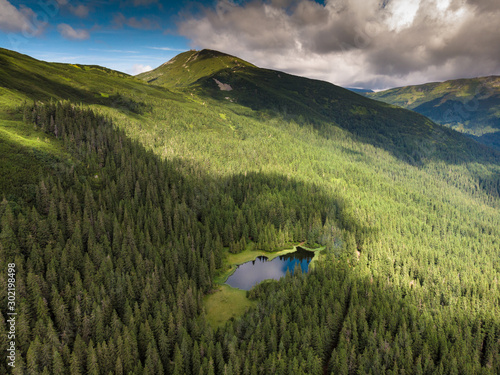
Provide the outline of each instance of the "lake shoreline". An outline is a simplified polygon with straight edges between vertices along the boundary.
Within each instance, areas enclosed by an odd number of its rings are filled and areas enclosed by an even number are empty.
[[[237,254],[229,254],[239,260],[230,262],[230,269],[226,271],[214,279],[215,283],[221,285],[227,285],[232,288],[239,289],[226,284],[227,280],[236,270],[239,266],[249,262],[255,261],[260,256],[265,256],[269,262],[280,256],[296,252],[298,247],[313,253],[315,253],[309,264],[311,268],[311,264],[315,264],[318,262],[320,253],[326,248],[324,246],[317,248],[308,248],[300,244],[294,245],[292,249],[287,249],[275,252],[269,252],[262,250],[245,250],[244,252]]]

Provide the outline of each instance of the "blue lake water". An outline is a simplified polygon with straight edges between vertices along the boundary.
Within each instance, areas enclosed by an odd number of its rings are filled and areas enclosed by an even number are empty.
[[[264,256],[259,256],[256,260],[245,263],[239,266],[233,274],[227,279],[226,283],[233,287],[245,290],[249,290],[254,286],[260,282],[267,279],[273,279],[277,280],[284,276],[288,270],[292,273],[298,264],[303,272],[307,272],[309,264],[314,256],[313,252],[297,247],[297,251],[277,257],[270,261]]]

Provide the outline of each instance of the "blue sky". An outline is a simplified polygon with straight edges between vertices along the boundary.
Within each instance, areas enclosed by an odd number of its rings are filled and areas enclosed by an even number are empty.
[[[180,52],[193,48],[209,48],[235,55],[262,67],[280,70],[345,86],[378,89],[429,82],[500,74],[500,2],[496,0],[276,0],[220,0],[198,1],[128,0],[0,0],[0,46],[44,60],[71,63],[96,64],[133,74],[159,66]]]
[[[181,10],[194,8],[185,2],[144,0],[79,1],[69,0],[40,0],[14,1],[0,0],[0,11],[7,9],[14,13],[13,7],[23,16],[27,23],[23,24],[23,17],[11,26],[5,22],[0,37],[0,46],[20,52],[42,60],[49,61],[100,65],[129,73],[137,73],[147,67],[156,67],[177,54],[190,48],[188,39],[176,33],[176,20],[179,19]]]

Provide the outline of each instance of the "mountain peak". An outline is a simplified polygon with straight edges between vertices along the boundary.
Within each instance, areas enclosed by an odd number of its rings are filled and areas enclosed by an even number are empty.
[[[255,67],[255,66],[237,57],[219,51],[208,49],[203,49],[199,51],[192,50],[181,53],[152,71],[140,74],[137,77],[143,80],[168,87],[168,88],[185,87],[195,82],[199,79],[218,72],[225,69],[238,69],[248,67]]]
[[[226,53],[215,50],[209,49],[203,49],[198,52],[197,52],[200,57],[209,57],[207,58],[216,57],[230,57],[237,58],[234,56],[230,55]]]

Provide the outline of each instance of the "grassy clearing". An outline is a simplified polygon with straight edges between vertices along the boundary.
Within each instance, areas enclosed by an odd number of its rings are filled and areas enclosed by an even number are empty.
[[[18,194],[20,188],[26,189],[28,185],[38,183],[42,171],[63,160],[69,160],[69,156],[62,147],[62,142],[48,135],[41,131],[34,129],[32,125],[26,124],[21,121],[7,120],[3,117],[0,121],[0,155],[2,155],[2,162],[0,165],[0,191],[6,195]]]
[[[232,318],[236,318],[240,316],[249,308],[256,304],[256,301],[249,300],[246,296],[246,291],[234,288],[224,284],[218,286],[218,291],[203,298],[208,321],[214,329],[223,325]]]
[[[257,302],[249,300],[246,296],[246,291],[224,284],[228,277],[236,270],[237,266],[247,262],[255,260],[259,256],[264,256],[271,260],[275,259],[276,257],[296,251],[297,245],[292,248],[276,252],[268,252],[261,250],[254,250],[254,243],[248,245],[246,250],[237,254],[226,253],[226,263],[228,268],[214,279],[217,285],[217,290],[204,298],[204,302],[208,321],[215,328],[220,327],[232,318],[236,318],[242,315],[249,307],[253,306]],[[315,253],[309,267],[314,267],[314,265],[321,257],[323,247],[313,249],[302,246],[301,247]]]
[[[310,263],[309,264],[309,269],[314,269],[315,265],[323,258],[324,258],[325,254],[321,251],[325,249],[325,247],[324,246],[319,248],[312,249],[301,246],[303,248],[310,251],[314,252],[314,256]]]

